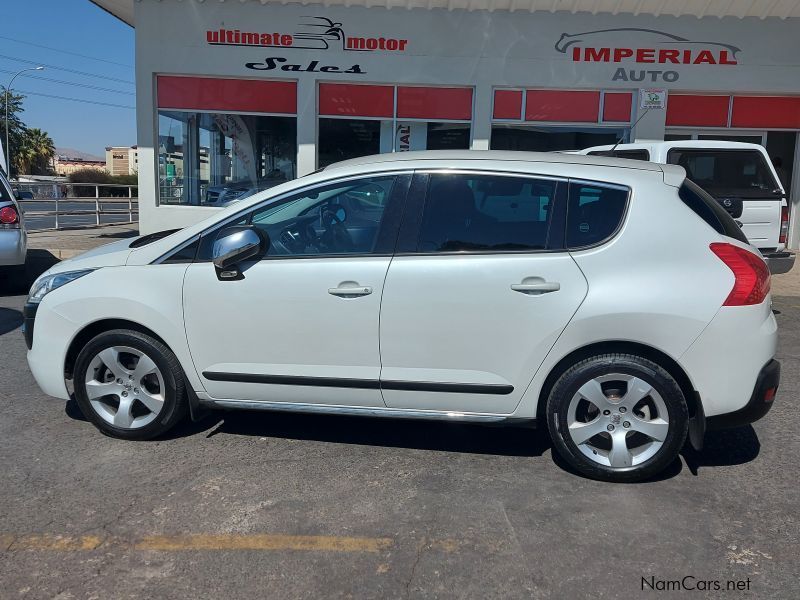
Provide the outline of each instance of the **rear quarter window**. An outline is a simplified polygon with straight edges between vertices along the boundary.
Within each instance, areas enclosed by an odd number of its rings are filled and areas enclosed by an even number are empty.
[[[750,243],[735,221],[719,204],[714,198],[695,183],[687,179],[679,189],[679,196],[684,203],[688,207],[719,234],[724,235],[745,243]]]
[[[571,182],[569,186],[569,196],[567,214],[566,244],[569,250],[597,245],[612,237],[619,228],[625,215],[629,193],[627,188],[602,184]]]

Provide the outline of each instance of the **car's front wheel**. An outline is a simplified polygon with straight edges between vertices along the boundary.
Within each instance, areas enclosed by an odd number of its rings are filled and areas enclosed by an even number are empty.
[[[637,481],[654,476],[674,461],[685,441],[688,425],[687,405],[679,385],[665,369],[648,359],[628,354],[606,354],[585,359],[564,372],[552,388],[546,407],[549,430],[556,450],[575,469],[590,477],[611,481]]]
[[[185,416],[187,407],[183,372],[177,358],[162,342],[148,335],[132,330],[112,330],[96,336],[81,350],[76,359],[73,377],[76,400],[84,415],[103,432],[110,436],[134,440],[150,439],[166,432]]]

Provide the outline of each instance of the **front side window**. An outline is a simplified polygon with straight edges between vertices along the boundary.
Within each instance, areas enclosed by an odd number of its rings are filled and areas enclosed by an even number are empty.
[[[569,196],[567,212],[567,228],[566,239],[567,247],[571,249],[596,245],[611,237],[619,227],[624,216],[629,193],[626,188],[609,186],[598,184],[572,182],[569,187]]]
[[[542,250],[546,247],[552,207],[559,182],[522,177],[475,174],[431,174],[417,247],[417,252],[504,251]]]
[[[715,197],[728,196],[737,196],[748,199],[766,198],[773,199],[780,196],[779,187],[761,152],[750,150],[701,149],[674,149],[669,150],[667,162],[681,166],[686,170],[687,177]]]
[[[328,186],[268,205],[253,212],[248,220],[252,225],[263,230],[269,237],[271,241],[268,257],[285,256],[356,254],[367,254],[375,251],[379,231],[396,177],[392,176],[383,176],[355,180]]]
[[[160,204],[176,204],[224,206],[260,191],[296,177],[296,119],[291,117],[166,110],[161,109],[158,116],[159,129],[158,144],[159,198]]]

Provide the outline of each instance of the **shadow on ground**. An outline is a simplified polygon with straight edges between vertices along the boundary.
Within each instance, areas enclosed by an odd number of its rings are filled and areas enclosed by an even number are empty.
[[[4,335],[15,330],[21,326],[23,322],[23,316],[21,312],[15,309],[0,307],[0,335]]]

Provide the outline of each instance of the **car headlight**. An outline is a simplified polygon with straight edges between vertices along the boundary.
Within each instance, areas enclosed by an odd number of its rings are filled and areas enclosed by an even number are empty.
[[[28,303],[38,304],[48,293],[95,270],[93,269],[84,269],[72,271],[55,273],[41,277],[35,281],[31,288],[28,299]]]

